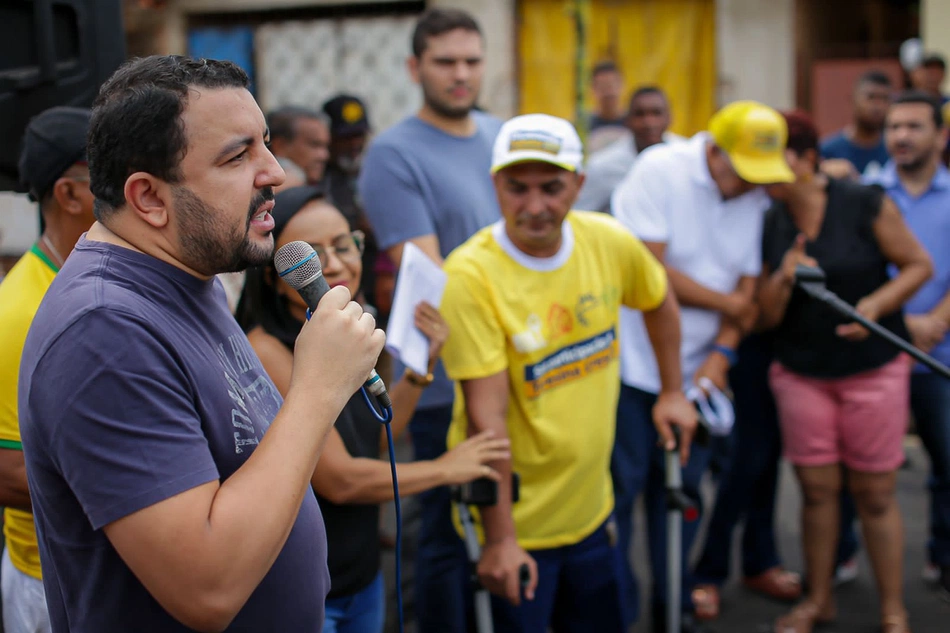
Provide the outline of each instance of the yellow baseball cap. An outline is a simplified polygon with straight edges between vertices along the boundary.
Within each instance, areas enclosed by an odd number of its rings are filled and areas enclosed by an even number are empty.
[[[796,180],[784,156],[788,133],[786,121],[778,111],[755,101],[737,101],[722,108],[710,119],[709,132],[717,146],[727,154],[736,172],[743,180],[755,184],[787,183]]]

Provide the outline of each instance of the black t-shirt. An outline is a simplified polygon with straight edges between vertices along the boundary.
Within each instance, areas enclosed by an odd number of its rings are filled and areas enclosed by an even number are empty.
[[[825,214],[819,235],[806,245],[806,251],[826,273],[826,287],[852,306],[888,281],[888,261],[882,253],[873,231],[873,223],[881,209],[883,194],[880,188],[831,179],[828,184]],[[837,335],[834,329],[850,320],[795,287],[783,319],[775,333],[774,349],[776,358],[789,369],[803,375],[821,378],[845,377],[882,366],[897,356],[899,350],[873,333],[863,341],[851,342]],[[777,202],[767,211],[763,236],[763,260],[772,272],[779,268],[783,257],[800,231],[794,224],[784,203]],[[903,338],[908,338],[901,311],[879,318],[879,324]]]
[[[326,529],[328,547],[327,561],[331,582],[328,598],[336,598],[354,594],[369,585],[376,577],[380,569],[379,522],[379,505],[374,503],[337,505],[317,494]],[[349,453],[354,457],[379,459],[381,425],[369,410],[361,395],[358,391],[346,405],[335,424]]]

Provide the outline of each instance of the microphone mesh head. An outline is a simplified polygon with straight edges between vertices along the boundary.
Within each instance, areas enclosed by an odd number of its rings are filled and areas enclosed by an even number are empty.
[[[293,288],[298,290],[306,285],[316,277],[322,274],[319,258],[314,250],[306,241],[294,241],[285,245],[276,251],[274,258],[275,268],[282,279]]]

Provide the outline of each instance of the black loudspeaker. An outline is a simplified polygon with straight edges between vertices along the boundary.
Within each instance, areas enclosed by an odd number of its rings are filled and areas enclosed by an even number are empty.
[[[122,0],[0,0],[0,190],[18,190],[17,163],[23,131],[31,118],[46,109],[60,105],[90,107],[101,85],[125,60],[125,46],[122,16]]]

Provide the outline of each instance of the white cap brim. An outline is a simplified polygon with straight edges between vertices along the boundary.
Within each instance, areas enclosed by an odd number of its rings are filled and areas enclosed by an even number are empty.
[[[522,150],[522,151],[511,152],[491,166],[491,174],[496,173],[502,169],[517,164],[529,162],[541,162],[553,165],[572,172],[580,172],[579,165],[566,161],[558,160],[559,156],[553,155],[547,152],[539,151]]]

